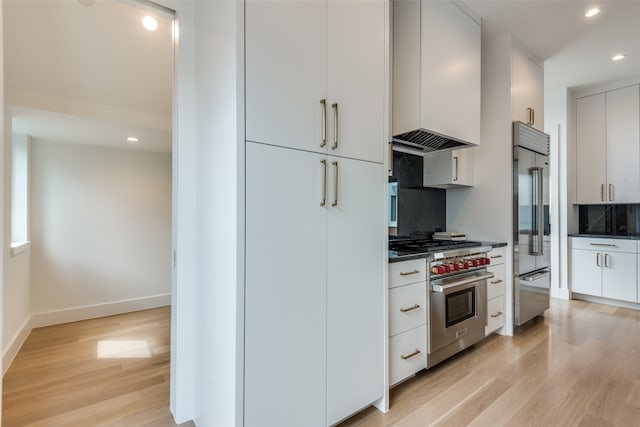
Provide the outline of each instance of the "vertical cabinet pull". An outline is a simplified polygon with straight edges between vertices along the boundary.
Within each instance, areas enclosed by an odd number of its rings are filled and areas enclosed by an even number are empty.
[[[601,184],[601,201],[605,202],[605,184]]]
[[[609,201],[613,201],[614,199],[614,188],[613,184],[609,184]]]
[[[322,200],[320,204],[321,207],[324,207],[326,205],[327,191],[326,180],[327,182],[327,169],[326,160],[321,158],[320,162],[322,165],[323,170],[322,185]]]
[[[338,148],[338,128],[339,124],[338,111],[338,104],[333,102],[332,107],[334,110],[334,143],[331,147],[332,151]]]
[[[534,109],[530,107],[527,108],[529,118],[528,121],[528,125],[533,126],[535,122],[535,116]]]
[[[610,267],[609,262],[609,254],[605,253],[604,256],[604,266],[608,268]]]
[[[454,173],[453,180],[454,182],[458,181],[458,157],[456,156],[453,157],[454,165]]]
[[[326,113],[327,115],[326,106],[326,99],[323,99],[319,101],[322,106],[322,142],[319,147],[325,147],[326,145],[326,132],[327,124],[326,117],[327,119]]]
[[[389,146],[389,156],[388,161],[389,166],[388,171],[390,176],[394,175],[393,174],[393,142],[391,141],[390,140],[388,144]]]
[[[332,165],[335,166],[335,172],[334,193],[334,201],[332,204],[333,207],[337,207],[338,205],[338,162],[336,161],[332,161]]]
[[[598,267],[601,267],[600,257],[600,253],[598,252],[596,255],[596,263]]]

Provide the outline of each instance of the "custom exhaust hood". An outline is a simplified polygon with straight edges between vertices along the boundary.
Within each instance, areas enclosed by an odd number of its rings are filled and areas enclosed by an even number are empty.
[[[458,4],[450,1],[408,0],[394,0],[393,5],[393,108],[392,139],[395,147],[399,145],[418,153],[457,149],[476,146],[480,143],[480,20]]]

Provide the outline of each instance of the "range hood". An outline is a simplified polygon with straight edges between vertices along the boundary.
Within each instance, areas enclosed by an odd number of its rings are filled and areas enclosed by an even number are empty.
[[[394,0],[393,5],[393,87],[392,132],[394,146],[400,145],[418,153],[457,149],[476,146],[480,143],[480,90],[481,48],[480,21],[457,3],[449,1],[413,0]]]

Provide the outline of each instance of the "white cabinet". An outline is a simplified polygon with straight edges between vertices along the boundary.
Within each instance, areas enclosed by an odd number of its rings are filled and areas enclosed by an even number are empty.
[[[324,426],[332,424],[384,396],[384,343],[383,268],[386,252],[384,246],[384,204],[385,173],[381,164],[335,157],[255,143],[246,143],[246,259],[245,322],[245,426]],[[292,406],[283,411],[282,404]]]
[[[425,187],[442,188],[449,188],[473,186],[473,152],[474,148],[467,148],[467,149],[439,152],[424,156],[424,167],[423,172],[424,176],[423,183]]]
[[[577,192],[576,203],[581,204],[624,203],[640,203],[640,89],[638,85],[632,86],[577,99],[576,106],[577,134]]]
[[[572,258],[571,262],[572,268],[572,292],[632,302],[638,302],[637,285],[637,249],[635,240],[572,238]]]
[[[396,135],[421,128],[480,145],[481,59],[481,24],[451,1],[435,1],[395,0],[393,4],[394,30],[393,134]]]
[[[384,150],[385,30],[385,2],[381,0],[358,2],[343,0],[286,2],[267,0],[251,0],[246,3],[245,23],[246,39],[246,140],[378,162],[382,163]]]
[[[505,321],[504,319],[505,315],[504,298],[506,278],[504,260],[505,262],[505,247],[499,247],[491,250],[487,255],[490,260],[490,264],[486,270],[495,276],[487,281],[487,324],[485,327],[485,335],[488,335],[503,327]]]
[[[427,356],[427,330],[428,306],[426,276],[426,259],[421,259],[389,263],[389,381],[392,386],[413,375],[418,371],[426,368]]]
[[[519,47],[514,46],[512,53],[512,71],[511,96],[512,120],[526,123],[543,132],[545,131],[544,126],[544,116],[543,111],[544,99],[544,73],[542,67],[528,56]]]

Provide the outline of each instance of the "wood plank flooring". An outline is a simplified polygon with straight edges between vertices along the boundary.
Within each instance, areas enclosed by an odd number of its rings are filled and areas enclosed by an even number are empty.
[[[156,309],[42,328],[34,329],[19,352],[3,379],[2,427],[42,427],[73,426],[92,427],[105,426],[140,427],[163,427],[176,426],[169,410],[170,307]],[[190,422],[182,426],[194,426]]]
[[[640,312],[582,301],[555,301],[545,315],[518,329],[514,337],[492,336],[450,360],[392,389],[390,411],[385,415],[372,408],[367,409],[342,423],[340,427],[371,427],[472,426],[477,427],[492,426],[640,426]]]

